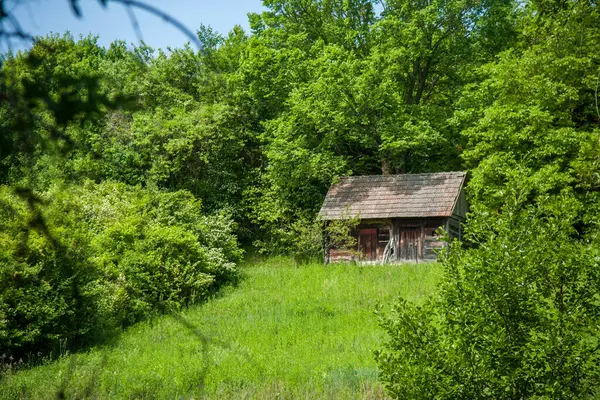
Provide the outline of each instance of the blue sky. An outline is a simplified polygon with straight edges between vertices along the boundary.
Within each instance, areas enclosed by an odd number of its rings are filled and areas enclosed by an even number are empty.
[[[68,30],[77,38],[81,35],[94,34],[99,36],[99,44],[106,46],[114,40],[120,39],[130,43],[138,43],[138,38],[125,8],[118,4],[109,4],[106,9],[101,7],[97,0],[79,0],[83,16],[81,19],[76,18],[71,10],[68,0],[8,0],[8,9],[12,8],[24,31],[32,35],[45,35],[49,33],[63,33]],[[237,24],[248,30],[248,22],[247,13],[264,11],[261,0],[143,0],[147,3],[167,13],[181,22],[194,33],[201,24],[208,25],[224,35]],[[188,40],[180,31],[162,20],[141,10],[136,10],[135,14],[139,23],[143,39],[149,45],[155,48],[182,47]],[[12,40],[12,51],[29,47],[26,42]],[[7,45],[3,42],[0,52],[7,51]]]

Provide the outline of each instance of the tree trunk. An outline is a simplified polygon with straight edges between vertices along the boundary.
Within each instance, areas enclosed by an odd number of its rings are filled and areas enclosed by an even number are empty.
[[[391,169],[389,163],[390,162],[386,159],[383,159],[381,163],[381,168],[383,176],[384,175],[390,175],[391,173]]]

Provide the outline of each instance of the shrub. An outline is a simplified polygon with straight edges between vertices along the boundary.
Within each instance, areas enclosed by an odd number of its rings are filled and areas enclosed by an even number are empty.
[[[3,245],[0,249],[0,352],[22,356],[40,351],[46,352],[58,348],[58,344],[68,347],[92,341],[158,312],[177,310],[199,300],[205,299],[210,292],[236,276],[236,263],[242,255],[232,231],[236,228],[229,219],[221,215],[204,216],[200,202],[186,192],[169,193],[114,183],[95,184],[87,182],[80,187],[54,187],[29,206],[5,188],[0,191],[0,240]]]
[[[0,353],[16,351],[17,356],[25,349],[52,348],[51,344],[66,338],[76,338],[88,332],[96,323],[94,283],[99,277],[99,271],[89,262],[90,250],[85,232],[75,227],[66,212],[61,225],[49,231],[44,228],[54,226],[55,220],[42,220],[36,211],[28,208],[15,197],[8,194],[7,188],[0,188],[0,271]]]
[[[339,220],[325,221],[318,219],[308,220],[300,219],[291,224],[287,233],[287,241],[289,245],[287,249],[293,256],[296,264],[302,264],[307,262],[316,260],[323,261],[330,249],[343,249],[352,252],[356,252],[357,239],[351,234],[358,227],[360,220],[359,215],[351,216],[349,215]]]
[[[536,204],[525,207],[508,207],[496,215],[476,210],[467,232],[474,247],[466,250],[455,244],[444,256],[445,276],[438,295],[421,306],[398,300],[391,314],[381,316],[381,324],[389,336],[384,348],[376,353],[381,378],[389,393],[396,398],[482,399],[547,398],[593,399],[597,395],[600,373],[599,333],[600,323],[600,260],[598,250],[579,226],[580,205],[569,193],[545,197]]]

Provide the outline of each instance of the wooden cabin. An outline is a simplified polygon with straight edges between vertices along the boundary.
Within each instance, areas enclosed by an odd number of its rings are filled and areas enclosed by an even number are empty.
[[[360,224],[353,234],[357,241],[357,248],[353,251],[332,248],[327,251],[326,262],[353,260],[369,263],[383,263],[434,261],[438,258],[435,251],[446,244],[437,233],[438,228],[443,227],[451,238],[462,238],[462,224],[466,217],[467,205],[464,190],[466,172],[435,173],[345,177],[330,187],[319,214],[320,218],[325,222],[358,216],[360,220]]]

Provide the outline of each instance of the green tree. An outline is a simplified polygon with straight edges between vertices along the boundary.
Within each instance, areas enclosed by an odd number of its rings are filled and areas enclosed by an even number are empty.
[[[421,307],[399,300],[391,314],[382,317],[382,325],[389,335],[389,341],[377,356],[385,385],[395,398],[547,398],[576,399],[597,397],[600,383],[598,332],[598,236],[599,182],[598,145],[600,116],[595,106],[598,65],[598,10],[594,4],[575,2],[567,4],[533,2],[523,6],[517,26],[519,33],[515,46],[478,70],[477,83],[467,86],[455,112],[454,121],[465,139],[463,158],[472,171],[468,189],[471,200],[471,213],[465,237],[471,248],[465,249],[456,242],[443,258],[445,273],[439,293]]]
[[[381,317],[381,325],[389,336],[384,348],[377,353],[381,380],[392,397],[411,399],[439,398],[502,399],[528,398],[581,399],[597,397],[600,377],[598,335],[600,308],[598,248],[574,229],[580,219],[582,205],[569,190],[539,199],[536,204],[524,205],[522,193],[529,191],[527,183],[507,187],[509,200],[499,213],[477,212],[468,225],[467,239],[477,246],[466,251],[456,242],[443,259],[445,275],[438,294],[420,306],[401,300],[395,304],[392,312]]]
[[[253,17],[254,42],[262,44],[256,48],[259,58],[254,73],[266,82],[253,80],[263,91],[249,95],[269,110],[263,114],[265,167],[261,179],[262,188],[252,191],[256,220],[270,231],[297,219],[311,220],[322,201],[328,187],[338,175],[436,171],[462,168],[458,154],[464,141],[457,127],[451,121],[461,89],[476,78],[471,71],[488,61],[513,42],[515,5],[509,1],[469,2],[460,1],[442,2],[389,1],[384,3],[384,11],[377,19],[374,14],[357,25],[345,21],[373,6],[364,2],[344,2],[290,1],[268,3],[273,11]],[[363,40],[352,39],[352,47],[345,38],[356,38],[358,34]],[[345,12],[335,11],[337,7],[349,7]]]
[[[530,192],[525,195],[529,200],[570,187],[591,206],[597,202],[596,194],[599,182],[597,176],[599,166],[597,158],[600,116],[596,107],[597,96],[599,40],[600,31],[597,26],[598,10],[587,4],[575,3],[568,11],[545,17],[523,16],[521,47],[502,53],[495,62],[490,63],[480,69],[481,83],[467,87],[454,120],[462,124],[462,134],[467,141],[462,157],[473,172],[469,189],[474,203],[484,204],[494,211],[503,205],[506,193],[506,185],[515,181],[512,175],[525,168],[525,175],[533,184]],[[530,12],[541,12],[532,4]]]

